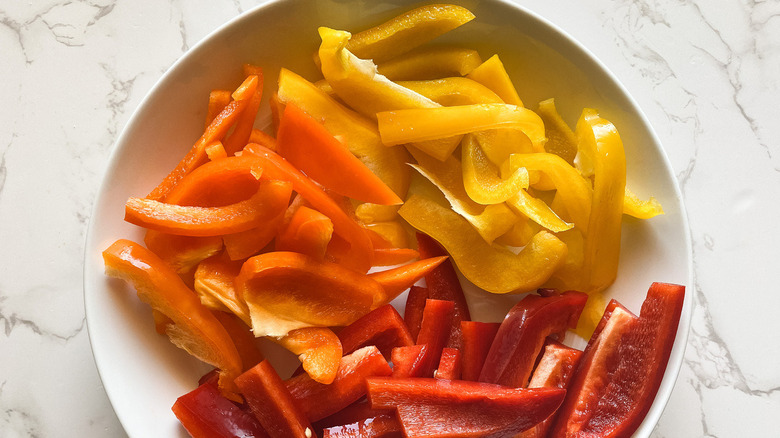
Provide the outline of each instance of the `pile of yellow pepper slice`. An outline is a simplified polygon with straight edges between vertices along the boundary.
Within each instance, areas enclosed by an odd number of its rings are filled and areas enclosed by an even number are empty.
[[[617,274],[623,214],[645,219],[664,212],[654,199],[642,201],[626,189],[626,165],[623,145],[615,127],[592,109],[584,109],[573,131],[562,119],[552,99],[539,103],[536,111],[526,108],[497,54],[483,62],[478,52],[469,48],[427,45],[429,41],[472,20],[475,16],[463,7],[451,5],[429,5],[414,9],[375,27],[353,34],[343,30],[320,28],[321,45],[315,56],[324,78],[314,84],[288,70],[281,70],[276,104],[292,103],[319,120],[406,202],[401,207],[362,204],[356,207],[357,218],[393,242],[402,243],[408,225],[433,237],[444,246],[463,275],[475,285],[491,293],[524,293],[544,286],[578,290],[594,295],[611,285]],[[599,316],[604,304],[598,299],[589,300]]]

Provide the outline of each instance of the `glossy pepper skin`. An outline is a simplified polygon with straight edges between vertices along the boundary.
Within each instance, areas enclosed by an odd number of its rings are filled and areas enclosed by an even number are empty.
[[[537,357],[547,337],[575,327],[580,314],[587,300],[587,295],[580,292],[568,291],[558,295],[544,297],[537,295],[528,295],[510,310],[500,327],[486,359],[480,375],[480,382],[493,383],[513,387],[526,387]]]
[[[338,336],[345,354],[349,354],[360,348],[371,345],[376,346],[386,359],[390,359],[392,350],[397,347],[409,346],[414,345],[414,340],[400,315],[392,305],[386,304],[368,313],[348,326],[339,331]]]
[[[609,438],[626,438],[631,436],[644,419],[654,400],[664,374],[675,338],[683,305],[685,286],[663,283],[652,283],[637,318],[617,305],[599,327],[585,352],[550,436],[555,438],[595,436]]]

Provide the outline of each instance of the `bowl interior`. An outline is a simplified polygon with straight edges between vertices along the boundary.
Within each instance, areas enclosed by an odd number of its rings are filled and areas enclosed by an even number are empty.
[[[312,80],[319,79],[311,56],[319,44],[317,27],[326,26],[359,32],[419,3],[402,0],[326,0],[314,2],[303,0],[279,0],[257,7],[218,29],[179,60],[159,81],[131,118],[117,142],[97,198],[88,235],[85,263],[85,299],[89,332],[98,369],[114,409],[130,437],[187,436],[169,409],[177,397],[192,389],[198,379],[207,369],[154,332],[151,314],[126,285],[104,277],[101,252],[118,238],[143,239],[140,229],[123,222],[123,204],[129,196],[144,196],[171,170],[196,139],[202,129],[207,94],[214,88],[232,89],[241,79],[241,64],[252,63],[264,67],[266,97],[274,90],[279,69],[283,66]],[[556,105],[566,121],[573,124],[584,106],[596,108],[618,127],[626,149],[629,187],[642,197],[655,196],[662,204],[666,214],[648,221],[625,220],[620,273],[607,295],[637,311],[651,282],[660,281],[691,285],[691,253],[688,229],[681,197],[668,161],[649,123],[623,87],[588,51],[550,23],[515,5],[501,1],[453,1],[469,8],[478,18],[440,40],[478,49],[484,60],[497,52],[510,73],[525,104],[532,108],[541,100],[555,96]],[[674,349],[657,398],[636,436],[649,436],[668,399],[680,367],[690,322],[692,296],[688,293]],[[517,297],[487,297],[471,291],[469,297],[475,319],[499,321]],[[265,104],[258,123],[269,124],[271,115]]]

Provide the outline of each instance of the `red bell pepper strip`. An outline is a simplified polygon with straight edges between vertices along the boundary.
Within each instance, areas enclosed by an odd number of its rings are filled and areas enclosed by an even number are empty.
[[[429,295],[427,287],[416,286],[412,286],[408,293],[404,311],[404,320],[408,327],[413,339],[417,338],[420,329],[425,303]]]
[[[227,438],[244,437],[269,438],[262,426],[255,417],[221,395],[214,381],[207,381],[194,390],[178,398],[171,409],[192,438]]]
[[[443,350],[450,335],[451,331],[451,322],[454,311],[454,301],[427,299],[423,315],[420,332],[416,341],[417,344],[427,344],[429,349],[429,359],[425,365],[422,377],[431,377]]]
[[[346,425],[359,422],[363,420],[386,414],[390,415],[395,419],[395,414],[394,410],[388,410],[372,409],[366,398],[364,397],[341,410],[312,424],[318,435],[322,436],[324,430],[336,426]]]
[[[370,417],[348,424],[338,426],[334,426],[324,429],[322,437],[325,438],[403,438],[403,432],[400,424],[394,413],[385,413]]]
[[[326,129],[324,125],[316,120],[292,103],[288,103],[284,109],[277,135],[277,149],[278,153],[314,180],[340,194],[364,202],[385,205],[395,205],[403,203],[400,197],[395,193],[345,146]]]
[[[282,380],[269,362],[264,360],[244,373],[237,377],[235,381],[251,410],[271,438],[313,438],[313,429],[308,419],[298,406]]]
[[[371,345],[376,346],[386,359],[390,361],[393,348],[414,345],[414,341],[403,320],[395,308],[391,304],[386,304],[370,312],[339,331],[338,336],[341,342],[344,354],[348,354],[360,348]]]
[[[188,352],[195,357],[220,369],[219,387],[224,396],[240,400],[236,393],[233,379],[243,371],[241,358],[232,339],[219,321],[209,309],[202,305],[198,297],[169,266],[150,251],[142,246],[129,240],[119,239],[103,252],[103,257],[107,275],[123,279],[132,283],[136,290],[140,299],[169,318],[174,324],[168,324],[166,331],[172,343]]]
[[[333,223],[334,233],[350,244],[350,249],[342,263],[360,272],[367,272],[372,265],[372,257],[373,249],[370,237],[364,228],[353,219],[347,215],[341,207],[316,184],[283,158],[269,149],[257,144],[251,143],[244,148],[244,152],[261,158],[265,161],[264,174],[268,177],[292,182],[294,190],[309,202],[313,208],[329,217]]]
[[[461,375],[461,355],[459,350],[451,348],[443,348],[438,367],[433,376],[438,379],[455,380],[459,380]]]
[[[478,381],[480,373],[491,346],[500,326],[500,323],[492,323],[472,321],[461,321],[462,343],[462,365],[461,380]]]
[[[676,334],[682,309],[685,291],[685,286],[663,283],[652,283],[637,318],[617,306],[612,312],[602,329],[586,350],[572,382],[565,401],[552,429],[551,437],[573,436],[577,434],[610,438],[617,437],[630,437],[641,423],[653,402],[667,365]]]
[[[381,284],[385,292],[384,296],[380,297],[375,303],[375,305],[382,305],[390,302],[403,292],[410,288],[416,282],[436,269],[437,267],[446,262],[447,256],[424,258],[415,262],[382,271],[373,272],[368,276]]]
[[[582,356],[583,352],[548,339],[541,358],[535,369],[528,386],[529,388],[544,387],[567,389]],[[545,438],[555,417],[554,413],[542,422],[522,433],[519,438]]]
[[[221,207],[206,207],[184,206],[164,203],[144,198],[129,197],[125,207],[125,220],[136,225],[173,234],[191,236],[213,236],[241,232],[258,226],[275,217],[285,209],[290,197],[292,186],[287,181],[261,181],[256,193],[249,199]]]
[[[395,378],[422,377],[427,369],[432,359],[430,357],[430,347],[426,344],[395,347],[391,353],[391,359],[393,364],[392,375]]]
[[[460,348],[462,340],[460,321],[471,320],[469,309],[458,276],[450,259],[425,276],[429,299],[446,300],[453,301],[455,305],[452,321],[452,328],[446,346],[453,348]],[[417,233],[418,250],[421,258],[427,258],[448,255],[446,251],[431,237],[422,233]]]
[[[372,408],[381,409],[396,408],[405,436],[409,438],[422,437],[510,437],[531,427],[548,417],[560,405],[566,391],[555,388],[509,388],[497,385],[474,382],[418,378],[399,379],[395,378],[369,378],[367,382],[369,402]]]
[[[208,157],[206,153],[206,146],[214,142],[222,139],[247,106],[251,97],[255,93],[259,81],[257,76],[252,75],[245,80],[233,94],[235,100],[231,101],[209,125],[203,134],[179,163],[146,198],[158,201],[165,201],[168,194],[178,183],[182,178],[194,169],[208,161]]]
[[[292,396],[311,422],[315,422],[335,413],[348,406],[366,394],[366,378],[374,376],[388,376],[392,374],[392,369],[376,347],[370,346],[356,351],[342,358],[336,377],[330,385],[318,383],[305,374],[294,376],[286,381],[286,385]]]
[[[543,297],[538,295],[528,295],[515,305],[506,316],[500,327],[483,366],[479,381],[489,383],[494,383],[512,387],[526,387],[534,365],[547,336],[560,332],[568,328],[574,328],[587,300],[587,295],[580,292],[568,291],[556,296]]]

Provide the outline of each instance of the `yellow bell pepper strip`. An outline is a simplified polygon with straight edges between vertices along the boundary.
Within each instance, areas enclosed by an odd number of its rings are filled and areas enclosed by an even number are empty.
[[[482,59],[476,50],[464,48],[447,46],[437,46],[435,47],[426,47],[418,49],[384,62],[378,63],[377,68],[379,73],[393,81],[412,81],[464,76],[482,63]]]
[[[560,156],[550,153],[533,153],[531,154],[513,154],[510,158],[510,168],[515,169],[524,168],[530,171],[541,172],[551,180],[556,192],[556,199],[563,203],[570,220],[581,230],[587,230],[593,196],[589,181],[583,178],[577,170]]]
[[[543,227],[551,231],[556,233],[568,230],[572,228],[573,224],[565,221],[558,216],[544,201],[531,195],[525,190],[521,189],[512,197],[505,202],[517,213],[527,217]]]
[[[479,131],[498,128],[512,128],[520,130],[530,139],[535,148],[542,147],[546,140],[543,122],[536,113],[523,107],[506,104],[475,104],[458,106],[416,109],[404,109],[380,112],[377,116],[379,131],[384,144],[393,145],[442,138]]]
[[[665,214],[661,205],[654,197],[650,197],[647,201],[641,199],[626,186],[624,200],[623,213],[639,219],[649,219],[658,215]]]
[[[376,65],[369,59],[360,59],[348,50],[346,46],[351,36],[349,32],[330,29],[322,26],[319,31],[322,42],[319,51],[322,74],[341,100],[366,117],[375,118],[377,112],[391,109],[410,108],[433,108],[439,106],[435,102],[417,93],[403,87],[389,80],[377,72]]]
[[[199,264],[194,275],[194,289],[203,304],[210,309],[231,312],[241,319],[247,326],[251,325],[249,310],[246,304],[236,291],[234,284],[235,278],[239,273],[243,262],[231,260],[223,255],[209,258]]]
[[[410,165],[438,188],[446,199],[445,205],[449,204],[453,210],[467,220],[487,243],[491,243],[494,239],[508,231],[519,218],[503,203],[485,206],[476,203],[467,194],[462,177],[461,163],[456,158],[451,156],[444,163],[417,152],[418,165]]]
[[[285,336],[292,330],[308,327],[346,326],[370,311],[376,298],[384,295],[385,291],[378,282],[363,274],[352,270],[340,264],[317,260],[305,255],[292,252],[277,251],[260,254],[247,260],[235,280],[235,287],[249,307],[253,331],[256,336]]]
[[[216,141],[222,140],[227,133],[249,104],[257,89],[259,78],[255,75],[250,75],[233,94],[233,99],[216,117],[186,155],[177,165],[147,197],[152,200],[163,201],[176,184],[187,174],[208,160],[205,150],[206,146]]]
[[[223,395],[234,400],[241,400],[233,381],[243,370],[242,360],[232,340],[226,330],[209,309],[202,305],[197,295],[183,283],[181,279],[169,266],[150,251],[138,244],[127,240],[119,239],[103,252],[103,257],[107,275],[125,280],[133,284],[140,299],[170,319],[174,323],[167,325],[166,332],[172,343],[202,361],[220,369],[219,386]]]
[[[567,249],[564,243],[550,233],[543,231],[534,236],[530,243],[517,254],[507,249],[488,244],[471,226],[467,221],[451,210],[429,199],[413,194],[399,210],[399,214],[417,229],[438,241],[447,251],[456,265],[464,276],[477,286],[489,292],[499,294],[528,292],[537,288],[545,282],[565,259]]]
[[[355,216],[364,224],[368,224],[392,221],[398,217],[397,212],[399,206],[386,206],[368,203],[363,203],[355,206]]]
[[[405,248],[409,246],[408,239],[408,234],[406,228],[397,220],[389,220],[391,221],[380,222],[376,222],[364,225],[367,229],[381,236],[387,243],[387,247],[400,248]],[[378,245],[374,244],[375,249]]]
[[[313,208],[331,219],[336,234],[349,244],[348,252],[344,253],[341,262],[346,266],[365,273],[371,266],[371,257],[372,249],[371,242],[364,228],[345,212],[340,205],[317,185],[292,165],[277,154],[261,146],[254,144],[248,144],[244,150],[244,154],[251,154],[265,160],[264,174],[274,178],[284,179],[291,182],[294,190],[309,202]]]
[[[286,206],[290,198],[292,186],[288,181],[264,180],[260,184],[255,194],[248,199],[229,205],[218,207],[183,206],[164,203],[145,198],[129,197],[125,207],[125,221],[139,226],[173,234],[188,236],[214,236],[240,232],[253,228],[278,215]]]
[[[505,68],[498,55],[496,54],[470,72],[467,77],[484,85],[495,92],[505,103],[520,106],[524,105],[518,94]]]
[[[277,338],[271,337],[267,338],[298,356],[304,370],[314,381],[324,384],[331,384],[336,376],[343,352],[339,337],[330,329],[326,327],[307,327],[290,331],[287,335]]]
[[[548,139],[544,151],[558,155],[570,164],[574,165],[574,159],[577,153],[577,140],[575,135],[569,126],[565,123],[555,107],[554,99],[551,98],[538,103],[537,114],[541,117],[544,122]]]
[[[501,203],[515,196],[518,191],[529,187],[529,178],[528,171],[522,167],[516,167],[508,178],[500,178],[498,168],[487,157],[480,146],[477,135],[467,134],[462,143],[462,172],[463,184],[469,197],[476,202],[483,205]]]
[[[593,198],[588,229],[585,233],[583,267],[582,272],[585,288],[579,289],[587,292],[603,290],[615,280],[617,273],[621,239],[621,225],[626,183],[626,163],[623,145],[617,130],[611,123],[600,117],[595,110],[585,108],[577,124],[576,131],[580,147],[586,150],[593,159],[594,171]]]
[[[359,159],[400,197],[404,198],[409,185],[410,170],[405,163],[410,159],[405,149],[401,147],[388,147],[384,146],[374,123],[344,106],[300,76],[286,69],[281,69],[278,82],[278,98],[281,103],[292,103],[314,118],[322,122],[326,129],[334,136],[341,139],[354,155]]]
[[[355,34],[346,47],[357,56],[364,59],[372,59],[378,63],[402,54],[422,45],[441,35],[446,33],[472,20],[475,16],[465,8],[456,5],[432,4],[413,9],[395,17],[379,25]]]
[[[503,101],[492,91],[483,85],[470,79],[462,77],[449,77],[440,79],[413,81],[398,81],[399,84],[427,97],[443,106],[450,106],[465,105],[483,103],[503,103]]]
[[[525,216],[519,216],[517,221],[510,230],[495,239],[495,243],[501,245],[513,247],[523,247],[529,243],[535,234],[539,232],[539,226]]]

